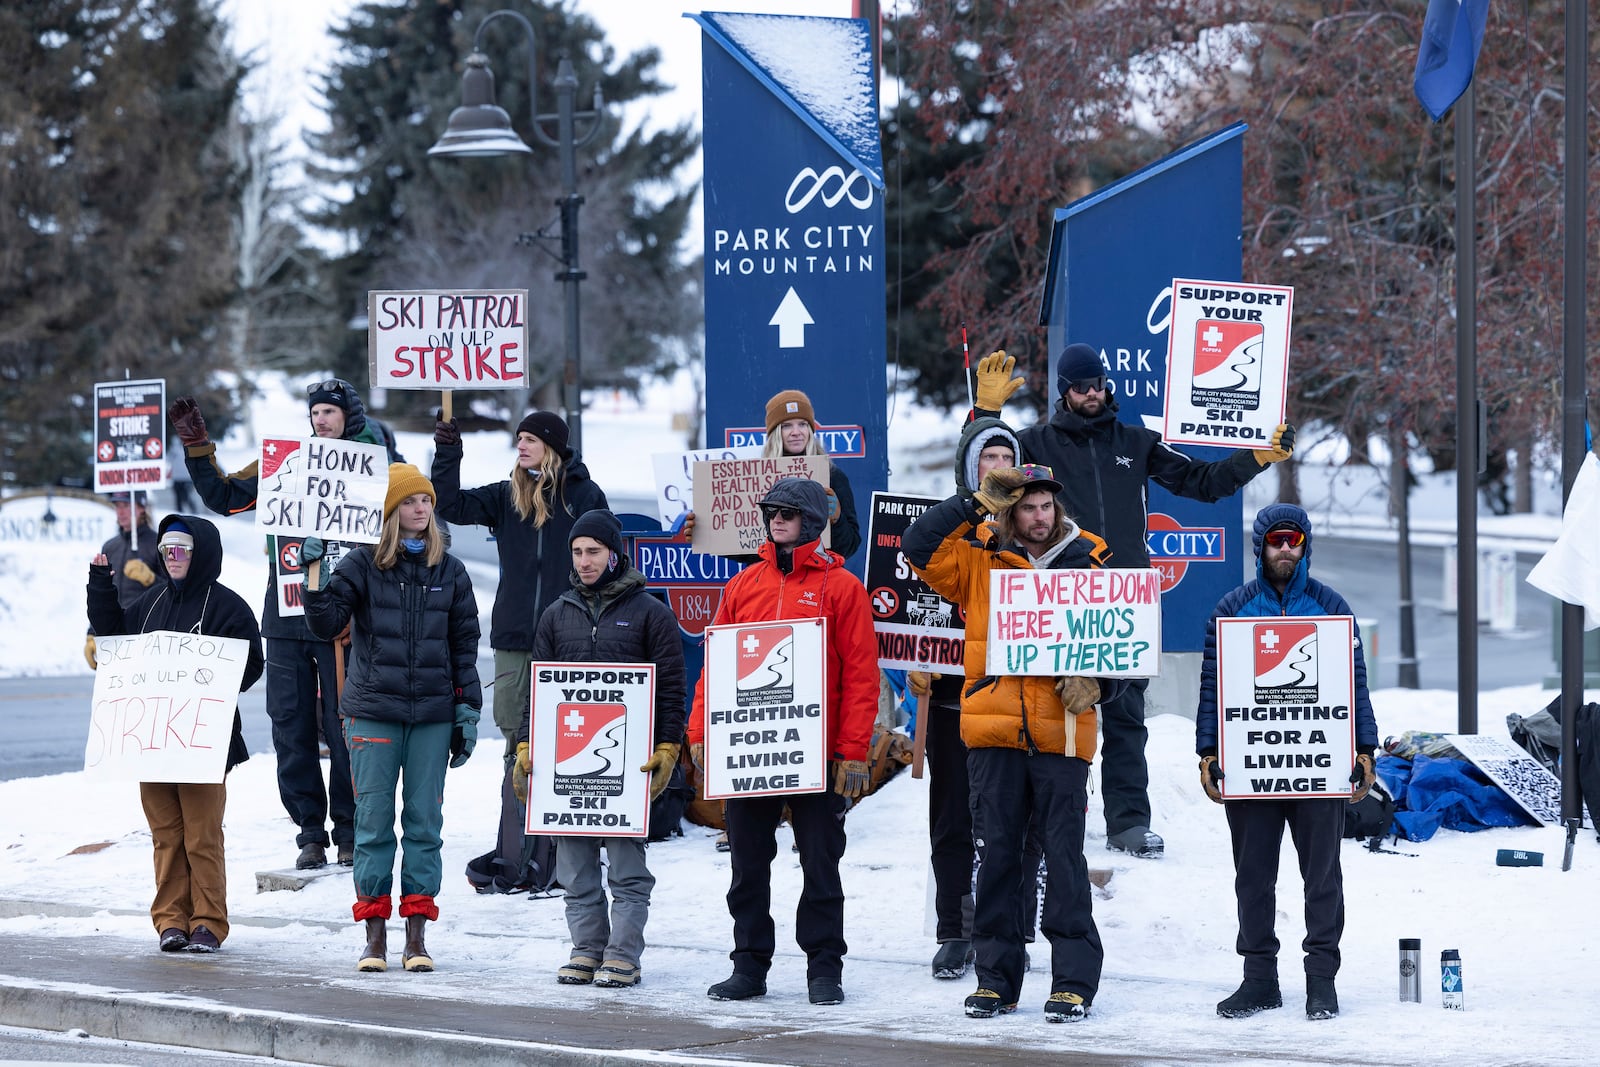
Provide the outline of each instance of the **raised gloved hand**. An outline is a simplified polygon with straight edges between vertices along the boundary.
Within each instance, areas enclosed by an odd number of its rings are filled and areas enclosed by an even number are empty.
[[[136,558],[130,558],[125,563],[123,569],[123,575],[147,588],[154,583],[156,579],[155,573],[143,560]]]
[[[998,350],[980,360],[976,372],[976,392],[975,407],[988,411],[1000,411],[1006,401],[1026,383],[1022,377],[1013,377],[1016,360],[1003,350]]]
[[[1098,679],[1081,676],[1062,676],[1057,679],[1055,687],[1066,713],[1076,715],[1093,707],[1101,699],[1101,687]]]
[[[1349,780],[1354,787],[1350,799],[1350,803],[1355,803],[1365,798],[1373,786],[1375,779],[1375,769],[1373,757],[1365,753],[1361,753],[1356,756],[1356,762],[1352,770]]]
[[[849,799],[858,799],[866,793],[870,780],[868,763],[864,760],[837,760],[835,768],[834,792]]]
[[[985,474],[978,489],[974,494],[974,500],[989,514],[996,514],[1020,500],[1024,494],[1024,487],[1028,480],[1024,472],[1016,467],[994,469]]]
[[[841,511],[839,502],[835,492],[831,487],[826,490],[829,510],[828,515],[828,520],[830,523],[838,521]]]
[[[666,788],[680,752],[680,745],[668,742],[664,742],[656,745],[652,755],[640,769],[650,773],[650,801],[657,799]]]
[[[919,699],[925,698],[931,695],[931,682],[937,676],[929,672],[911,671],[906,674],[907,686],[911,694]]]
[[[455,720],[450,745],[451,759],[448,765],[452,768],[458,768],[467,762],[475,748],[480,711],[467,704],[456,704],[455,709]]]
[[[209,443],[205,421],[194,396],[188,395],[177,397],[168,407],[168,418],[183,445],[187,448],[201,446]]]
[[[1219,804],[1225,802],[1220,792],[1222,780],[1225,776],[1214,754],[1208,754],[1201,757],[1199,765],[1200,778],[1202,787],[1209,799]]]
[[[97,670],[98,665],[96,656],[97,648],[96,638],[94,634],[87,634],[84,649],[84,656],[91,670]]]
[[[323,558],[326,550],[325,542],[321,538],[314,536],[307,536],[302,543],[299,559],[302,567]]]
[[[1251,450],[1253,455],[1263,468],[1272,464],[1288,459],[1293,451],[1295,439],[1295,429],[1292,424],[1282,423],[1275,428],[1268,448]]]
[[[514,793],[520,803],[526,804],[531,772],[531,764],[530,747],[528,742],[519,742],[516,749],[516,755],[512,773],[512,785]]]
[[[434,431],[434,441],[437,445],[446,446],[461,446],[461,437],[457,421],[454,417],[446,421],[440,408],[436,415],[436,421]]]

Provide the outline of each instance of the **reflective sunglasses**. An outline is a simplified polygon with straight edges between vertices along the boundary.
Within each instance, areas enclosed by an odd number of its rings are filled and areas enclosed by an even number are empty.
[[[1304,545],[1306,541],[1306,535],[1303,531],[1283,529],[1269,532],[1264,537],[1264,541],[1267,545],[1279,549],[1298,548]]]
[[[1107,385],[1107,378],[1104,374],[1097,377],[1072,381],[1067,384],[1070,392],[1080,395],[1085,395],[1092,392],[1105,390]]]
[[[186,546],[180,545],[165,545],[160,548],[161,553],[167,558],[176,561],[182,561],[188,558],[192,550]]]
[[[794,507],[762,505],[762,511],[769,519],[778,518],[787,521],[793,521],[801,516],[800,510]]]

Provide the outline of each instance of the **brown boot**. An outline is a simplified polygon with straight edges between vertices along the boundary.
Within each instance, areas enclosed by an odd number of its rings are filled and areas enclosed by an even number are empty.
[[[424,942],[424,928],[428,918],[422,915],[414,914],[406,917],[406,939],[403,951],[403,963],[405,970],[416,972],[430,972],[435,968]]]
[[[367,943],[358,964],[358,972],[383,972],[387,970],[386,953],[386,920],[380,916],[366,919]]]

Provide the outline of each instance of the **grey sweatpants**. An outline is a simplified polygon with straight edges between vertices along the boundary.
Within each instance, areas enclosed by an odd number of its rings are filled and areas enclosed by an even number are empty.
[[[650,897],[655,879],[646,866],[646,844],[644,838],[594,837],[560,837],[556,844],[556,877],[565,890],[565,911],[573,946],[572,955],[604,960],[622,960],[636,967],[640,964]],[[611,891],[609,914],[606,895],[601,883],[601,847],[606,850],[606,879]]]

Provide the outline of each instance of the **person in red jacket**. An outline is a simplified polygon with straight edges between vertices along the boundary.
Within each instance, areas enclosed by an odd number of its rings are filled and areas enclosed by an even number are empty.
[[[760,503],[767,531],[759,561],[736,575],[726,586],[714,624],[819,617],[827,618],[825,729],[833,764],[832,787],[816,793],[736,798],[726,802],[732,880],[726,898],[734,922],[733,975],[707,990],[713,1000],[742,1000],[763,995],[775,948],[775,929],[771,914],[771,865],[776,855],[776,828],[787,805],[804,878],[796,922],[796,941],[807,954],[808,995],[812,1004],[836,1004],[842,1001],[842,962],[847,949],[843,929],[844,894],[839,869],[846,843],[844,813],[868,788],[868,748],[877,711],[878,689],[877,651],[867,593],[860,580],[844,569],[844,558],[819,544],[830,508],[825,487],[806,479],[788,478],[774,483]],[[704,766],[705,678],[697,684],[687,735],[696,765]]]

